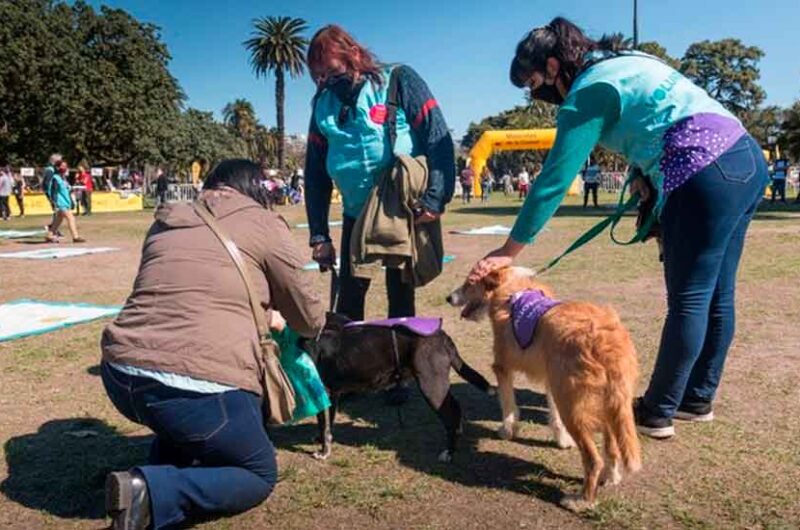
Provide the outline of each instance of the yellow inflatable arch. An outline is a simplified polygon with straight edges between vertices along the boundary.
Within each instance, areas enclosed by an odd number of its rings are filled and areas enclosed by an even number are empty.
[[[468,166],[473,170],[475,177],[473,181],[473,193],[480,196],[480,176],[488,160],[494,152],[514,150],[546,150],[551,148],[555,140],[556,129],[507,130],[493,130],[485,131],[469,152]]]
[[[480,176],[489,158],[496,152],[501,151],[524,150],[547,150],[553,147],[556,135],[556,128],[549,129],[509,130],[493,130],[485,131],[470,151],[469,155],[468,164],[474,173],[473,186],[473,192],[476,196],[481,194]],[[574,189],[570,189],[570,195],[578,192]]]

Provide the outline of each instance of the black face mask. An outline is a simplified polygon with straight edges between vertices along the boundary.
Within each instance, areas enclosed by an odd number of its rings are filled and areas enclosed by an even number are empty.
[[[352,105],[357,97],[363,85],[364,81],[354,83],[352,75],[347,73],[341,73],[327,78],[323,87],[329,90],[335,94],[344,105]]]
[[[534,90],[531,90],[531,98],[551,104],[560,105],[564,102],[564,98],[558,89],[555,84],[549,84],[543,83],[540,87]]]

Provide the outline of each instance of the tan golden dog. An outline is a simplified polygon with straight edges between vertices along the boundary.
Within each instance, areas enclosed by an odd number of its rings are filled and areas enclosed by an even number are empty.
[[[580,450],[584,469],[583,496],[566,496],[563,504],[570,509],[579,510],[591,507],[595,502],[598,483],[619,484],[623,472],[632,473],[641,468],[640,447],[636,432],[632,409],[633,394],[638,372],[636,352],[628,332],[613,309],[584,302],[563,302],[546,312],[539,320],[530,346],[523,350],[519,345],[512,329],[510,299],[516,292],[539,289],[548,297],[552,297],[551,289],[536,281],[533,271],[518,267],[509,267],[494,271],[477,284],[464,284],[446,298],[452,306],[463,306],[462,318],[477,320],[488,314],[494,330],[494,369],[504,421],[498,435],[505,439],[513,438],[519,414],[514,395],[513,380],[515,373],[522,372],[532,381],[545,384],[550,412],[550,423],[557,445],[562,448],[577,446]],[[605,463],[593,439],[594,433],[603,433]]]

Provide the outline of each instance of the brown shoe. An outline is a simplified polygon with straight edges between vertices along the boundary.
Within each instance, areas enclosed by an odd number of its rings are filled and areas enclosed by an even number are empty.
[[[86,241],[86,239],[81,237],[75,237],[72,242],[75,243],[85,243]]]

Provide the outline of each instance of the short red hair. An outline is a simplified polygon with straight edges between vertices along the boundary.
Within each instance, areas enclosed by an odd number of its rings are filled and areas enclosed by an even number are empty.
[[[320,77],[327,72],[323,71],[326,60],[335,59],[343,65],[346,73],[363,75],[374,82],[381,83],[380,64],[372,52],[360,44],[346,31],[338,25],[327,25],[319,30],[313,37],[309,46],[307,58],[308,67],[312,78],[315,82],[319,82]],[[354,47],[359,53],[353,54]]]

